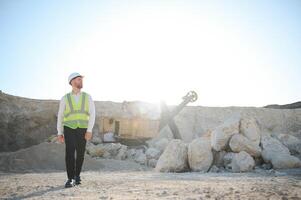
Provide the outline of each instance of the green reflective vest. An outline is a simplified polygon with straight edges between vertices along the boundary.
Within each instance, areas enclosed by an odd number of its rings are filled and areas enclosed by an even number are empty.
[[[65,107],[64,114],[63,125],[73,129],[80,128],[88,128],[89,114],[89,101],[88,96],[85,92],[81,92],[80,97],[78,103],[76,103],[74,97],[69,93],[64,96],[65,101],[66,105]]]

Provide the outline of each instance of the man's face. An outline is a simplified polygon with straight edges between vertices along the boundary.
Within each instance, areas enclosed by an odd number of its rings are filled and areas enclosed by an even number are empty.
[[[77,88],[80,89],[83,87],[82,77],[78,77],[74,78],[71,82],[71,84],[72,86]]]

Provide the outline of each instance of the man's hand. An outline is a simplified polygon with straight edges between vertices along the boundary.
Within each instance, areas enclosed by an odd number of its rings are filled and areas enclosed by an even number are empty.
[[[57,139],[60,143],[64,143],[64,135],[59,135],[58,134]]]
[[[85,136],[86,141],[87,141],[91,140],[92,136],[92,132],[87,132],[86,131]]]

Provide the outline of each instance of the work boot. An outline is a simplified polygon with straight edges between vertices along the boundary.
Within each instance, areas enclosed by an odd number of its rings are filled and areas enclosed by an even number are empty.
[[[73,179],[68,179],[66,183],[65,184],[65,188],[69,188],[75,186],[75,180]]]
[[[75,176],[75,184],[77,185],[81,184],[81,180],[80,176]]]

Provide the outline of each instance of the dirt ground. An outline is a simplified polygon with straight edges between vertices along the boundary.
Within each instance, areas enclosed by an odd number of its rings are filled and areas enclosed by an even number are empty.
[[[270,174],[252,173],[241,174],[239,173],[208,173],[204,174],[198,173],[159,173],[152,171],[133,171],[129,172],[123,171],[102,172],[98,171],[86,171],[81,174],[82,178],[82,184],[72,188],[64,189],[64,183],[66,180],[66,175],[64,171],[59,172],[29,173],[0,173],[0,195],[1,199],[123,199],[192,199],[271,199],[275,200],[280,199],[301,199],[301,176],[300,171],[291,174],[279,172]]]

